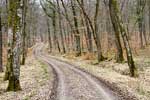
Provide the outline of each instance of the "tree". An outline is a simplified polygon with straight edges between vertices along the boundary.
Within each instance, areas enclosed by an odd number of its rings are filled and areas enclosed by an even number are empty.
[[[10,75],[9,73],[8,79],[9,81],[7,90],[10,91],[16,91],[21,90],[20,82],[19,78],[20,74],[20,37],[21,33],[20,35],[21,30],[20,25],[21,16],[21,12],[18,11],[21,11],[20,2],[20,0],[12,0],[10,1],[9,2],[9,11],[8,15],[9,21],[8,19],[9,26],[8,24],[9,30],[9,35],[13,34],[12,35],[12,40],[10,44],[11,45],[10,52],[7,53],[10,55],[10,56],[8,60],[9,66],[8,66],[10,70]]]
[[[147,44],[146,36],[145,29],[144,15],[145,6],[146,4],[146,0],[137,0],[137,11],[138,23],[140,36],[141,48],[144,48],[143,39],[143,35],[146,43]]]
[[[27,6],[27,0],[23,0],[23,4],[22,17],[23,17],[22,20],[22,26],[23,24],[22,31],[23,41],[22,46],[23,50],[22,51],[22,65],[26,64],[25,63],[26,58],[25,60],[27,51],[26,48],[27,50],[26,39],[26,35],[27,37],[26,32],[26,20]]]
[[[79,0],[76,0],[78,3],[83,13],[83,14],[88,21],[89,25],[90,25],[91,31],[93,35],[97,49],[98,53],[98,62],[102,61],[103,59],[104,61],[104,58],[102,54],[101,45],[100,40],[100,36],[98,32],[98,25],[97,21],[99,10],[99,5],[100,1],[98,0],[96,2],[95,12],[94,19],[94,27],[93,24],[90,18],[85,10],[83,5],[82,4]]]
[[[116,61],[120,63],[124,60],[123,56],[123,52],[120,39],[120,32],[119,27],[116,23],[116,18],[113,18],[116,16],[113,14],[116,14],[112,12],[114,11],[110,11],[113,10],[111,7],[109,12],[107,13],[110,13],[110,16],[112,23],[115,35],[115,42],[117,49]],[[105,2],[105,4],[107,8],[107,3],[105,0],[104,4]]]
[[[119,29],[117,30],[120,30],[120,33],[123,39],[124,44],[126,51],[128,63],[130,71],[130,73],[131,77],[135,77],[136,75],[136,73],[137,69],[136,69],[132,55],[131,49],[127,35],[127,33],[125,29],[123,21],[122,21],[120,13],[118,7],[117,0],[109,0],[109,3],[110,15],[112,18],[110,19],[115,20],[116,26],[117,24]]]
[[[2,43],[3,45],[2,41],[3,43],[2,34],[2,29],[1,16],[1,11],[2,9],[0,7],[0,72],[4,71],[3,70],[3,54],[2,56],[3,50],[3,46]]]
[[[76,44],[76,53],[77,51],[76,56],[81,56],[81,48],[80,37],[80,33],[78,29],[78,22],[75,6],[76,8],[75,3],[73,0],[71,0],[71,4],[73,16],[74,23],[75,29],[75,35],[74,33]]]
[[[56,0],[57,2],[58,13],[59,21],[59,28],[60,32],[61,40],[63,51],[63,53],[67,53],[66,52],[64,41],[64,38],[62,28],[62,19],[60,6],[59,2],[60,4],[59,0]]]
[[[97,44],[98,58],[99,63],[100,61],[104,60],[104,58],[102,54],[102,50],[101,46],[100,37],[98,29],[98,20],[97,22],[98,18],[99,10],[100,0],[96,0],[96,5],[95,12],[94,21],[95,33]]]
[[[55,43],[57,47],[59,52],[61,52],[61,51],[58,39],[57,35],[56,24],[56,13],[55,8],[56,10],[56,5],[54,3],[54,9],[52,9],[53,14],[52,15],[52,20],[53,28],[54,32],[53,30],[54,34],[54,43]],[[55,48],[56,48],[56,47],[55,46]]]
[[[48,38],[49,46],[50,50],[49,48],[51,54],[52,51],[52,41],[51,37],[52,39],[50,29],[49,18],[47,16],[47,22],[48,34]]]
[[[89,23],[86,17],[86,15],[85,17],[83,13],[83,20],[84,22],[81,23],[84,23],[85,21],[85,26],[86,28],[87,34],[86,32],[84,33],[86,38],[88,50],[91,54],[93,51],[93,47],[92,38],[92,34]],[[82,0],[81,0],[81,4],[83,8],[84,10],[85,8],[84,9],[85,6],[84,1]],[[82,10],[81,9],[81,11],[82,11]]]

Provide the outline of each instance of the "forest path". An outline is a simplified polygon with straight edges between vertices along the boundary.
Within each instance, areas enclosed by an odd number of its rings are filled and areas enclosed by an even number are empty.
[[[84,72],[79,69],[78,69],[73,65],[68,64],[64,62],[57,60],[49,56],[42,52],[43,46],[44,45],[38,44],[35,49],[35,55],[41,60],[47,63],[53,68],[57,75],[56,75],[58,84],[56,90],[56,92],[54,92],[54,97],[53,95],[52,100],[120,100],[114,93],[101,83],[100,82],[100,81],[88,74]]]

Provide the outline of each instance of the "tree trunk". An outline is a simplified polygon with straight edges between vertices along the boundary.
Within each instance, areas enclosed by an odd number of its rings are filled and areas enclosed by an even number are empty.
[[[51,35],[49,22],[48,17],[47,18],[47,23],[48,33],[48,37],[49,47],[49,51],[51,54],[52,50],[52,44]]]
[[[114,11],[113,12],[114,9],[112,5],[109,5],[110,13],[109,11],[110,15],[110,16],[113,27],[115,35],[115,41],[117,49],[117,54],[116,58],[117,62],[121,63],[124,59],[123,56],[123,52],[120,39],[120,32],[118,24],[116,23],[117,21],[117,19],[116,19]]]
[[[58,11],[59,21],[59,28],[60,32],[61,40],[63,51],[63,53],[67,53],[66,52],[64,41],[64,38],[62,28],[62,22],[61,11],[59,3],[59,0],[57,0],[57,6],[59,13]]]
[[[148,7],[149,11],[149,34],[148,41],[150,38],[150,0],[148,1],[149,9]]]
[[[88,50],[91,54],[93,52],[93,48],[92,37],[92,33],[90,29],[89,23],[86,17],[87,16],[84,16],[84,20],[86,25],[84,26],[86,26],[87,34],[87,36],[85,32],[85,35],[87,43]],[[81,3],[84,9],[84,2],[85,1],[81,0]],[[83,15],[84,15],[84,14],[83,13]]]
[[[70,19],[69,19],[69,14],[68,14],[68,11],[65,5],[65,3],[64,0],[61,0],[61,2],[64,9],[65,16],[66,20],[68,22],[67,27],[69,25],[69,27],[67,28],[67,31],[69,28],[70,27],[71,32],[69,33],[69,31],[68,31],[68,40],[70,38],[70,41],[69,42],[71,46],[69,46],[69,51],[72,49],[74,51],[74,45],[73,45],[74,43],[73,43],[73,34],[75,34],[76,33],[75,30],[73,29],[73,26]],[[71,37],[71,38],[70,38]]]
[[[96,6],[94,19],[95,33],[97,44],[98,60],[99,63],[100,61],[104,60],[104,58],[102,54],[101,44],[100,40],[100,36],[98,30],[98,25],[97,21],[98,23],[97,19],[98,21],[98,16],[99,10],[100,0],[96,0]]]
[[[1,17],[1,7],[0,10],[0,72],[3,72],[3,54],[2,56],[3,50],[3,44],[2,46],[3,42],[2,44],[3,40],[2,35],[2,30]]]
[[[98,29],[96,28],[98,28],[97,23],[98,12],[99,8],[98,10],[99,6],[99,2],[101,1],[97,0],[96,5],[96,9],[94,19],[94,26],[95,26],[97,27],[93,27],[93,24],[91,20],[87,14],[82,4],[82,2],[81,4],[79,0],[76,0],[80,7],[85,17],[88,21],[91,29],[91,31],[93,35],[94,40],[98,51],[98,62],[102,61],[103,59],[104,61],[104,58],[102,54],[101,47],[100,38],[98,33]]]
[[[7,59],[11,61],[7,63],[10,63],[8,67],[9,67],[10,70],[9,81],[7,89],[9,91],[17,91],[21,89],[19,78],[20,74],[20,40],[21,42],[20,37],[20,18],[21,20],[20,15],[22,15],[18,12],[16,12],[21,10],[20,4],[20,0],[13,0],[9,1],[9,15],[8,15],[10,20],[9,21],[9,32],[13,34],[13,39],[11,43],[10,57],[9,58],[11,59]]]
[[[54,44],[56,45],[55,48],[57,48],[60,53],[61,51],[61,49],[60,48],[58,39],[56,29],[56,12],[57,11],[53,10],[53,15],[52,20],[54,32]]]
[[[77,16],[75,8],[75,2],[72,0],[71,0],[71,4],[73,16],[74,21],[75,31],[77,33],[74,34],[76,43],[76,56],[81,56],[81,50],[80,37],[80,33],[78,29],[78,23]]]
[[[136,69],[132,55],[131,48],[130,49],[129,39],[128,41],[126,30],[125,30],[123,22],[120,15],[118,14],[120,14],[117,3],[117,0],[109,0],[109,6],[112,10],[111,9],[112,12],[110,13],[115,13],[113,15],[115,19],[117,24],[118,24],[120,32],[121,32],[121,35],[123,39],[124,45],[126,50],[128,63],[130,71],[130,73],[131,77],[135,77],[136,75],[136,73],[137,69]]]
[[[137,10],[138,22],[139,30],[140,42],[141,48],[144,48],[143,37],[145,33],[144,32],[145,28],[144,30],[145,27],[144,26],[145,22],[144,24],[144,12],[145,8],[146,0],[137,0]]]
[[[23,11],[22,15],[23,19],[22,17],[23,27],[22,35],[23,37],[23,43],[22,48],[23,46],[22,55],[22,63],[20,64],[24,65],[25,63],[27,52],[26,48],[27,50],[26,40],[26,35],[27,37],[26,32],[26,20],[27,6],[27,0],[23,0]]]

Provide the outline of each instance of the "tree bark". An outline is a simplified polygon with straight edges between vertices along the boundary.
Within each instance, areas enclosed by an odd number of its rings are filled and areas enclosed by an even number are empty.
[[[94,21],[95,33],[97,44],[98,60],[99,62],[103,60],[104,60],[104,58],[102,54],[101,44],[100,40],[100,36],[98,30],[98,22],[97,24],[98,20],[98,16],[99,10],[100,0],[96,0],[96,5],[95,12]]]
[[[49,48],[50,54],[52,51],[52,41],[51,37],[50,26],[48,16],[47,19],[47,24],[48,32],[48,36]]]
[[[61,11],[60,7],[59,0],[57,0],[57,6],[59,13],[58,11],[59,23],[59,28],[60,32],[61,40],[63,51],[63,53],[67,53],[66,52],[64,41],[64,38],[62,28],[62,22]]]
[[[78,3],[85,17],[88,21],[91,29],[91,31],[93,35],[94,40],[97,48],[98,54],[98,62],[102,61],[103,59],[104,61],[104,58],[102,54],[101,48],[100,37],[98,33],[98,27],[97,24],[98,26],[97,22],[98,12],[99,8],[98,10],[99,6],[99,2],[101,1],[97,0],[96,2],[96,6],[95,10],[96,8],[94,19],[94,26],[91,20],[87,14],[82,4],[82,2],[81,4],[79,0],[76,0]]]
[[[114,18],[116,18],[116,23],[118,24],[120,32],[121,32],[121,35],[123,39],[124,45],[126,50],[128,63],[130,71],[130,73],[131,77],[135,77],[136,75],[136,73],[137,69],[136,69],[132,55],[132,54],[129,42],[127,35],[127,33],[124,27],[124,24],[121,18],[120,13],[118,7],[117,0],[109,0],[109,8],[110,6],[112,10],[111,10],[113,14]]]
[[[22,33],[23,39],[22,48],[23,46],[22,55],[22,63],[20,64],[24,65],[25,63],[27,52],[26,38],[27,34],[26,36],[26,20],[27,6],[27,0],[23,0],[23,9],[22,12],[23,10],[22,16],[23,18],[22,19],[23,25],[23,29]]]
[[[52,20],[54,32],[54,44],[58,47],[54,47],[57,48],[60,53],[61,51],[58,39],[56,29],[56,12],[57,11],[53,10],[53,15]]]
[[[146,0],[137,0],[137,10],[138,22],[139,34],[140,38],[140,42],[141,48],[144,48],[143,37],[145,33],[144,32],[145,28],[144,30],[145,27],[144,26],[145,22],[144,24],[144,12],[145,8]],[[146,41],[146,40],[145,39],[145,41]]]
[[[77,33],[74,34],[76,43],[76,56],[81,56],[81,50],[80,37],[80,33],[78,29],[78,23],[77,16],[75,8],[75,2],[72,0],[71,0],[71,4],[73,16],[74,21],[75,31]]]
[[[124,60],[123,56],[123,52],[120,39],[120,32],[118,24],[116,23],[117,21],[115,14],[113,10],[114,10],[113,6],[109,4],[109,8],[110,12],[109,10],[111,20],[113,27],[115,35],[115,41],[117,49],[117,52],[116,61],[120,63]]]
[[[86,25],[84,26],[86,26],[87,34],[85,32],[85,35],[87,43],[88,50],[91,54],[93,52],[93,48],[92,37],[92,33],[90,28],[89,23],[86,17],[87,16],[84,16],[84,20]],[[81,3],[84,9],[84,2],[85,1],[81,0]],[[84,14],[83,13],[83,15],[84,15]]]
[[[20,40],[21,42],[20,37],[20,22],[21,18],[20,16],[21,14],[17,11],[21,11],[20,2],[20,0],[13,0],[9,1],[9,15],[8,15],[10,20],[9,21],[9,32],[13,34],[13,39],[11,43],[10,57],[9,58],[11,59],[7,59],[11,61],[7,63],[10,63],[8,67],[9,67],[10,70],[9,81],[7,89],[9,91],[16,91],[21,90],[20,82],[19,78],[20,74]]]
[[[3,46],[2,43],[3,45],[3,40],[2,35],[3,37],[2,33],[2,29],[1,16],[1,7],[0,9],[0,72],[3,72],[3,54],[2,56],[3,50]]]

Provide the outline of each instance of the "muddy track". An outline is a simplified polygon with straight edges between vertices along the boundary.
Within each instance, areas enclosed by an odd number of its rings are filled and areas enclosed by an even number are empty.
[[[119,88],[118,88],[113,84],[111,84],[98,77],[96,77],[88,72],[68,62],[57,59],[53,57],[51,57],[45,54],[41,51],[42,47],[38,47],[35,52],[35,53],[39,59],[40,58],[43,61],[50,65],[50,66],[53,70],[53,73],[55,77],[54,79],[52,92],[50,96],[50,100],[137,100],[134,96],[130,96],[127,94],[123,94]]]
[[[53,84],[52,82],[53,85],[51,91],[51,93],[49,97],[50,100],[56,100],[57,96],[57,91],[59,80],[58,74],[54,67],[48,62],[46,60],[42,59],[41,59],[42,57],[43,56],[39,56],[40,58],[45,64],[46,62],[49,66],[50,67],[52,68],[53,76]]]
[[[120,100],[116,94],[112,91],[105,87],[101,84],[99,82],[96,78],[90,77],[92,76],[76,68],[75,67],[63,62],[61,62],[55,59],[51,58],[46,55],[41,51],[42,47],[38,47],[35,52],[35,53],[37,56],[39,58],[45,62],[46,62],[53,68],[56,73],[53,73],[58,77],[56,78],[58,83],[53,83],[56,84],[57,84],[53,90],[54,91],[53,94],[54,95],[52,99],[51,97],[51,100]],[[57,87],[57,91],[56,89]]]
[[[86,70],[83,69],[78,66],[66,61],[59,59],[55,57],[49,56],[50,57],[57,60],[61,62],[63,62],[80,70],[86,73],[92,77],[98,80],[100,84],[107,88],[109,88],[109,90],[114,91],[112,92],[116,93],[119,98],[119,100],[139,100],[135,95],[126,90],[124,91],[119,88],[116,84],[103,79],[102,77],[98,77],[92,74]]]
[[[56,100],[57,97],[58,80],[59,80],[58,74],[57,74],[57,71],[55,70],[55,68],[53,68],[53,66],[49,63],[48,62],[42,59],[42,56],[39,53],[41,50],[40,50],[41,48],[38,48],[39,46],[38,45],[35,45],[35,47],[33,48],[33,53],[35,57],[37,59],[43,62],[43,63],[47,63],[52,70],[52,73],[53,73],[53,83],[52,83],[53,86],[52,87],[50,91],[52,92],[50,94],[48,98],[48,100]],[[37,48],[38,48],[38,49]]]

